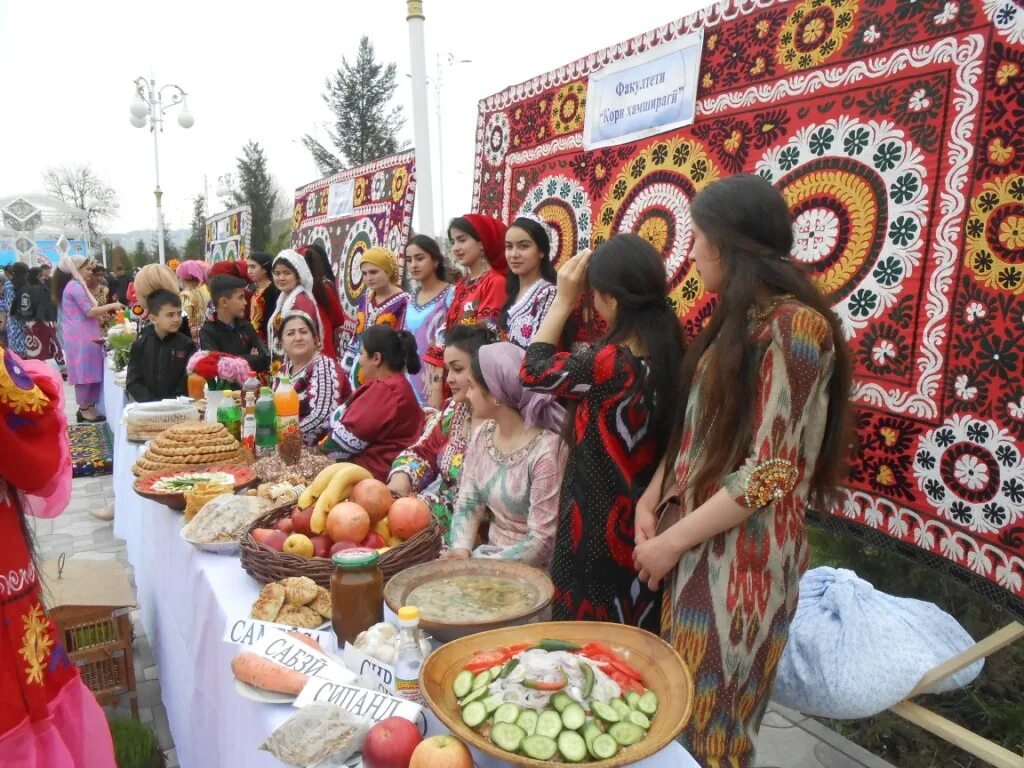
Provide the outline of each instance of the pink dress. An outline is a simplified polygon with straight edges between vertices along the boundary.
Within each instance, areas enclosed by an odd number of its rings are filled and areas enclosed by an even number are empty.
[[[62,297],[60,318],[69,383],[76,385],[99,384],[103,379],[104,353],[102,347],[94,341],[102,338],[98,320],[88,317],[87,312],[94,307],[85,289],[78,281],[72,281],[67,284]]]

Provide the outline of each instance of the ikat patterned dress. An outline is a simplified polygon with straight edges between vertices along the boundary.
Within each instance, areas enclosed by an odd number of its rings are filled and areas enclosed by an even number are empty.
[[[540,278],[518,301],[516,301],[509,309],[504,330],[510,342],[525,349],[531,344],[534,336],[547,314],[556,297],[556,285]]]
[[[664,583],[663,635],[678,651],[695,677],[696,698],[692,717],[684,733],[684,745],[705,768],[748,768],[753,757],[753,747],[797,604],[799,581],[810,560],[803,522],[809,482],[821,448],[828,407],[828,386],[834,363],[834,343],[828,323],[819,313],[788,299],[751,319],[751,334],[761,354],[750,452],[734,471],[722,477],[720,483],[739,504],[756,511],[741,524],[684,553],[675,574]],[[676,473],[677,488],[682,489],[682,514],[687,515],[699,505],[695,494],[685,481],[700,465],[704,433],[701,416],[707,396],[706,356],[701,360],[688,401]]]
[[[661,616],[660,595],[640,583],[633,565],[635,503],[650,482],[660,458],[650,426],[647,363],[622,346],[606,345],[573,353],[558,353],[554,345],[535,343],[528,347],[520,376],[525,387],[577,402],[572,441],[561,488],[556,540],[550,573],[555,587],[554,620],[612,621],[659,632]]]
[[[403,326],[406,311],[410,298],[408,292],[400,292],[378,303],[372,291],[366,291],[360,296],[356,316],[356,324],[353,336],[346,347],[342,361],[342,367],[350,377],[352,387],[356,388],[365,383],[365,378],[360,372],[358,362],[361,334],[367,328],[374,325],[387,325],[400,330]]]

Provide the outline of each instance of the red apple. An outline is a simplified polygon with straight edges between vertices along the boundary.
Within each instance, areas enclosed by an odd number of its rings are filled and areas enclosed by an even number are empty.
[[[333,543],[330,538],[324,535],[318,535],[311,537],[313,548],[314,557],[328,557]]]
[[[408,768],[472,768],[473,764],[472,756],[468,749],[461,741],[450,735],[445,734],[431,737],[422,741],[414,750]]]
[[[383,720],[372,727],[367,735],[363,746],[362,759],[366,768],[408,768],[413,753],[422,740],[419,730],[411,721],[396,716]]]
[[[275,529],[269,528],[257,528],[252,531],[253,540],[260,544],[265,544],[268,537],[275,532]]]
[[[307,535],[311,534],[310,522],[315,510],[311,507],[304,509],[297,508],[292,512],[291,519],[294,532],[303,533]]]
[[[342,551],[354,548],[359,548],[360,544],[354,542],[344,541],[340,541],[332,545],[328,553],[332,556],[336,553]]]
[[[375,532],[370,532],[359,546],[365,548],[376,549],[387,546],[387,541],[379,534]]]
[[[262,543],[270,548],[280,552],[283,551],[284,542],[285,542],[290,534],[277,530],[272,530],[270,534],[266,536]]]
[[[290,534],[295,532],[293,521],[290,517],[284,517],[276,522],[275,527],[278,530]]]

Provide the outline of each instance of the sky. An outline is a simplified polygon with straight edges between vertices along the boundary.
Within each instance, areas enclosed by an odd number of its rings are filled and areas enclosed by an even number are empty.
[[[345,56],[353,62],[361,35],[370,36],[380,60],[397,63],[399,86],[394,97],[408,117],[401,137],[412,143],[410,56],[405,0],[275,2],[223,0],[179,0],[169,3],[0,0],[0,89],[7,107],[0,125],[0,196],[42,192],[42,172],[49,166],[87,164],[119,194],[119,216],[105,224],[108,232],[155,228],[153,141],[148,129],[135,129],[129,122],[135,77],[155,78],[158,86],[174,83],[186,90],[195,125],[187,131],[176,123],[179,107],[170,109],[158,144],[165,221],[170,229],[189,226],[193,197],[209,189],[211,213],[223,209],[217,198],[218,177],[232,171],[246,141],[258,140],[266,152],[271,171],[290,201],[297,187],[321,177],[300,137],[309,132],[323,140],[330,114],[321,97],[325,81]],[[591,0],[521,0],[509,5],[480,0],[424,0],[426,52],[436,220],[467,212],[471,197],[478,100],[706,6],[705,0]],[[438,54],[442,57],[440,129],[434,93]],[[439,135],[443,154],[444,211],[439,210]],[[470,63],[447,64],[448,54]]]

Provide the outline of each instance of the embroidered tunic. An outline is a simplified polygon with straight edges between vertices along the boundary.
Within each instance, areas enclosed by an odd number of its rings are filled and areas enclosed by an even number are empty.
[[[498,316],[506,300],[505,278],[494,269],[489,269],[473,279],[464,275],[455,284],[452,302],[445,318],[445,332],[461,324],[489,323],[492,327],[496,325]],[[444,337],[442,334],[429,349],[424,361],[438,367],[443,367]]]
[[[328,434],[330,426],[330,418],[334,411],[345,402],[352,393],[351,386],[337,360],[322,354],[318,354],[304,367],[296,372],[287,358],[281,372],[291,377],[293,387],[298,395],[300,404],[299,410],[300,428],[304,443],[310,446],[316,445]],[[274,388],[275,392],[280,380],[275,378]]]
[[[474,557],[487,557],[519,561],[543,569],[547,569],[553,548],[558,514],[558,498],[561,479],[561,439],[554,433],[543,429],[524,446],[510,454],[502,453],[494,443],[495,423],[491,420],[476,430],[468,448],[456,508],[451,527],[451,545],[453,549],[471,550]],[[486,519],[490,520],[487,543],[474,547],[480,524]]]
[[[684,744],[702,765],[747,768],[753,756],[753,747],[797,604],[799,580],[810,559],[803,525],[808,486],[821,446],[828,409],[828,386],[834,362],[834,342],[828,322],[814,310],[791,300],[778,306],[767,320],[753,320],[750,335],[762,352],[752,418],[752,445],[745,459],[720,481],[737,503],[755,510],[745,521],[684,553],[677,570],[664,586],[663,636],[677,649],[699,683],[694,717],[684,732]],[[693,490],[685,483],[700,467],[703,432],[700,417],[707,395],[706,354],[700,361],[687,405],[681,445],[675,471],[684,516],[699,506]]]
[[[556,294],[556,286],[548,281],[540,279],[530,287],[524,295],[509,308],[505,330],[509,341],[524,349],[529,346],[554,301]]]
[[[349,375],[353,387],[357,387],[364,382],[358,367],[361,334],[367,328],[374,325],[388,325],[396,329],[402,328],[409,299],[409,294],[401,291],[378,304],[371,291],[365,291],[360,297],[357,310],[355,330],[346,348],[342,362],[343,370]]]
[[[445,317],[452,304],[454,293],[454,286],[446,285],[437,295],[422,305],[418,303],[419,291],[409,300],[405,313],[404,328],[415,336],[419,353],[422,359],[432,345],[437,345],[444,332]],[[427,367],[425,363],[417,374],[407,374],[420,404],[426,402],[428,393]]]
[[[272,282],[262,289],[256,289],[251,296],[250,307],[250,321],[256,330],[262,341],[269,346],[268,336],[270,315],[276,305],[279,291]]]

